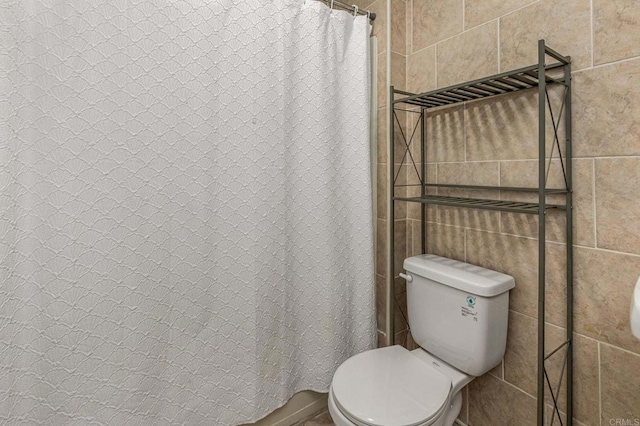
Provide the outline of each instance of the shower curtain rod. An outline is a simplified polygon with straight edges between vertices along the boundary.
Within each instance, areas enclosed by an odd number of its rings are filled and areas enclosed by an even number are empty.
[[[339,7],[348,11],[352,12],[356,11],[355,5],[349,5],[345,3],[335,0],[333,2],[330,0],[316,0],[322,2],[330,6],[332,3],[334,7]],[[366,10],[360,9],[358,7],[357,12],[360,15],[369,15],[370,20],[373,21],[376,19],[376,15],[374,12],[370,12]]]

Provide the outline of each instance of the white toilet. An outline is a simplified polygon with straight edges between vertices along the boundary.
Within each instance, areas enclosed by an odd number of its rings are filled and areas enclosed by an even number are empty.
[[[400,346],[394,346],[371,350],[351,357],[338,368],[333,378],[328,401],[331,416],[336,426],[452,426],[460,411],[462,400],[460,390],[477,376],[482,375],[500,363],[505,351],[508,319],[508,291],[515,286],[514,279],[510,276],[473,265],[433,255],[421,255],[406,259],[403,264],[407,274],[402,274],[407,282],[408,318],[413,338],[420,348],[410,351]]]

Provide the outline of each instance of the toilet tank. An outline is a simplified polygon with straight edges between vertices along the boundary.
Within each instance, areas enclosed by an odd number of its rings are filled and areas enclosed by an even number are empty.
[[[405,259],[404,268],[407,272],[407,295],[408,319],[413,340],[425,350],[467,374],[480,376],[499,364],[504,354],[506,343],[508,320],[509,292],[515,285],[513,277],[474,265],[438,256],[426,254]]]

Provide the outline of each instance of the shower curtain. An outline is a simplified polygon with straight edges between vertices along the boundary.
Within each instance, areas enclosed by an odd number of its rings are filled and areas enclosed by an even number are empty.
[[[0,4],[0,110],[0,424],[151,425],[176,424],[231,425],[255,421],[276,408],[301,389],[327,391],[335,368],[346,358],[375,345],[372,208],[369,155],[369,24],[367,18],[333,10],[313,0],[3,0]]]

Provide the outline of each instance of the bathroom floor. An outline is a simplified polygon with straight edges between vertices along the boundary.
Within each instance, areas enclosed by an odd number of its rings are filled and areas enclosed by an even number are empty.
[[[327,409],[323,411],[316,414],[312,417],[308,419],[304,420],[296,425],[294,426],[335,426]]]

